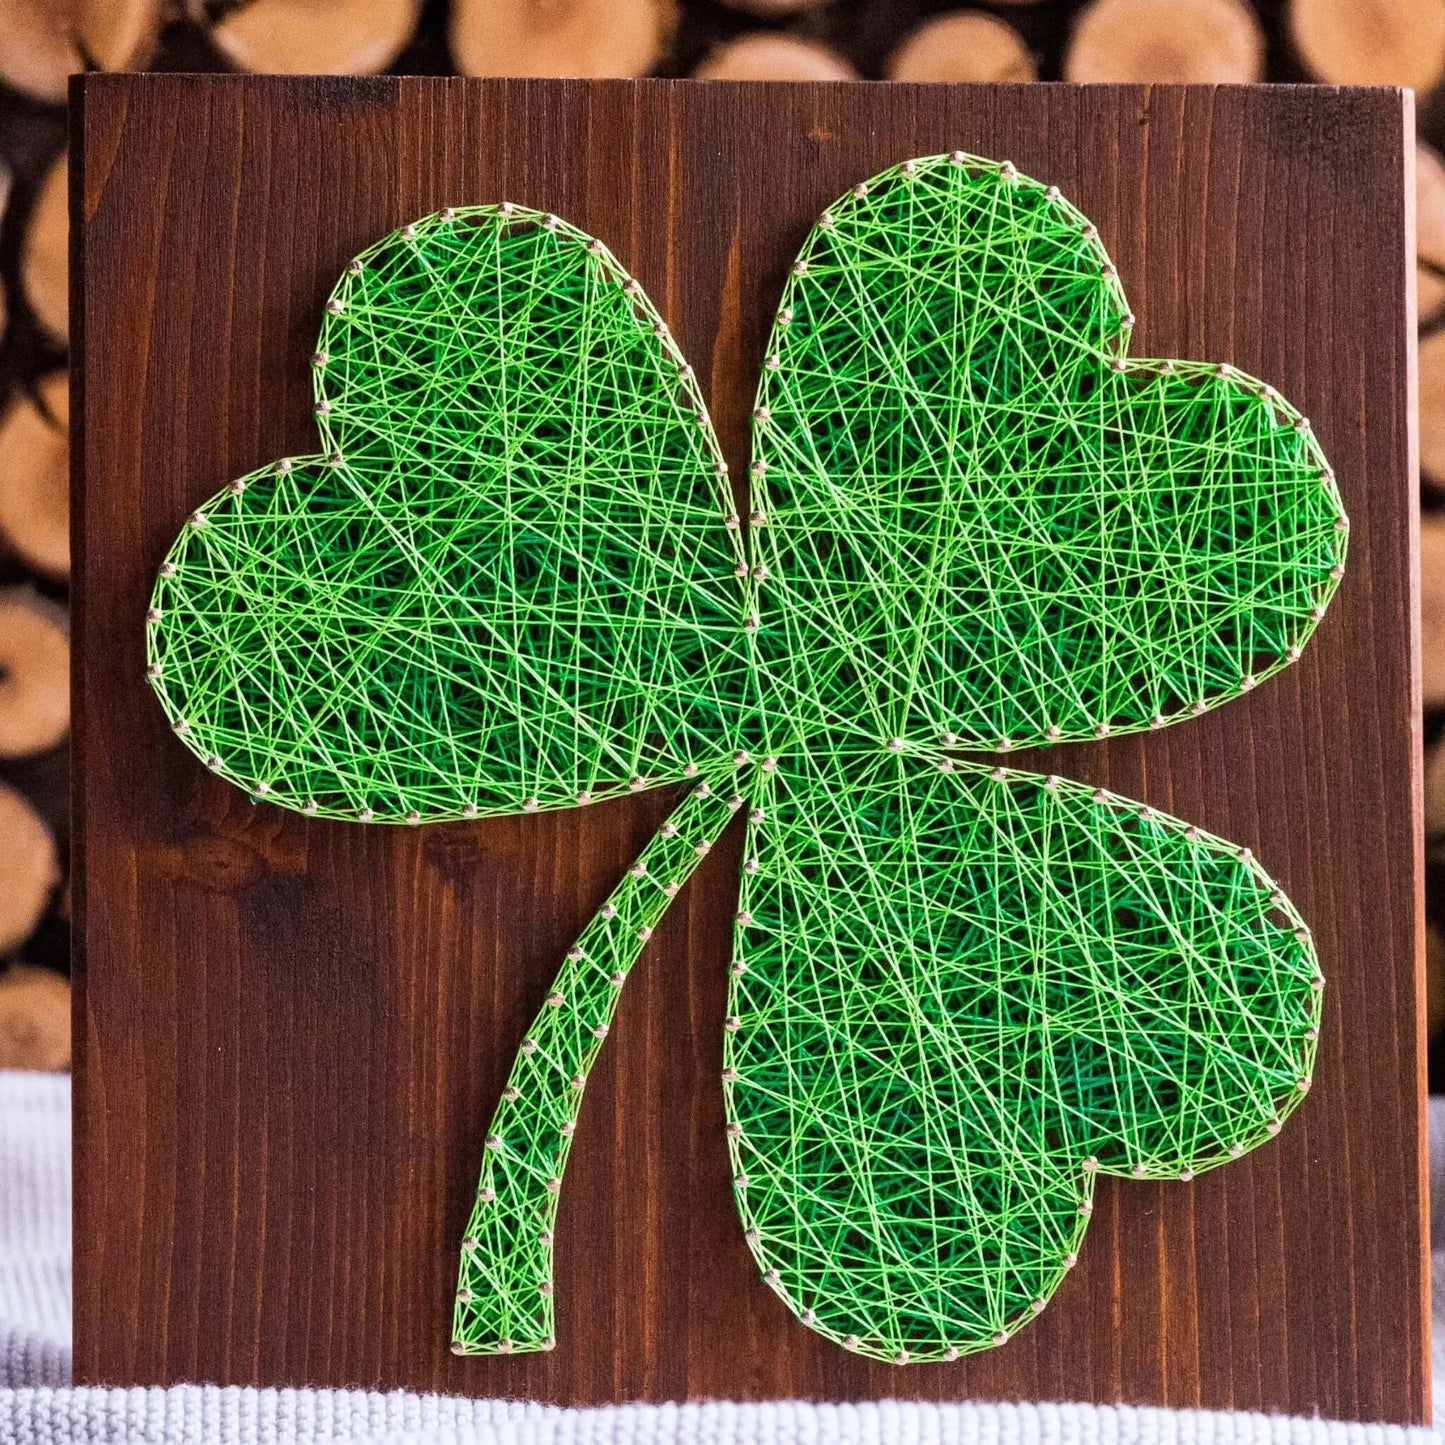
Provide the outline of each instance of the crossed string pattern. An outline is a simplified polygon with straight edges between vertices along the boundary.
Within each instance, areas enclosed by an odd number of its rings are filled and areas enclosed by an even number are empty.
[[[552,1264],[558,1197],[588,1075],[599,1054],[629,972],[663,914],[731,818],[744,805],[734,769],[693,786],[568,953],[539,1014],[522,1042],[485,1141],[478,1193],[463,1242],[452,1335],[457,1353],[504,1353],[555,1347]]]
[[[781,758],[760,792],[747,844],[723,1075],[736,1198],[749,1243],[765,1280],[803,1321],[851,1351],[894,1362],[945,1360],[1002,1343],[1039,1312],[1077,1259],[1098,1173],[1183,1181],[1272,1137],[1309,1087],[1323,982],[1305,924],[1248,852],[1118,796],[1054,777],[957,761],[942,753],[846,749]]]
[[[1347,527],[1331,472],[1308,424],[1270,388],[1225,366],[1128,360],[1132,315],[1094,227],[1058,194],[1005,166],[957,153],[906,162],[853,188],[821,217],[791,268],[765,358],[754,417],[755,556],[764,579],[757,650],[768,747],[778,759],[747,842],[724,1074],[738,1207],[763,1277],[804,1321],[848,1348],[889,1361],[946,1359],[1001,1343],[1041,1309],[1076,1258],[1097,1171],[1185,1180],[1271,1136],[1308,1086],[1323,982],[1305,925],[1249,855],[1140,806],[1054,779],[957,763],[952,749],[1043,744],[1166,725],[1244,692],[1298,656],[1342,576]]]
[[[1329,468],[1308,423],[1271,388],[1226,366],[1127,358],[1132,316],[1095,228],[1058,194],[1011,169],[958,154],[908,162],[856,187],[825,214],[802,249],[781,301],[758,393],[753,472],[770,494],[760,556],[772,575],[762,655],[774,708],[824,709],[830,728],[998,750],[1159,727],[1243,693],[1297,657],[1342,574],[1346,524]]]
[[[354,260],[330,297],[312,366],[321,455],[279,461],[239,480],[195,512],[162,566],[148,623],[149,669],[178,734],[213,770],[256,795],[324,817],[414,823],[567,806],[684,777],[689,761],[715,755],[719,737],[731,737],[744,688],[742,549],[720,453],[692,374],[643,291],[600,243],[553,217],[512,205],[441,213],[386,238]]]
[[[758,390],[747,541],[694,377],[645,295],[600,244],[553,217],[507,205],[444,213],[403,228],[358,257],[331,297],[313,366],[321,452],[244,477],[193,515],[162,566],[148,625],[148,671],[177,733],[219,774],[281,805],[338,818],[417,822],[567,806],[663,783],[684,783],[678,807],[574,946],[520,1049],[486,1139],[479,1191],[463,1244],[452,1348],[464,1354],[554,1347],[552,1252],[561,1182],[588,1079],[629,971],[666,908],[736,812],[748,817],[722,1076],[738,1207],[763,1279],[806,1324],[848,1348],[889,1361],[945,1359],[1000,1343],[1039,1311],[1077,1257],[1098,1172],[1184,1180],[1272,1136],[1309,1086],[1323,982],[1308,929],[1248,852],[1102,790],[957,758],[960,746],[1003,748],[1164,725],[1243,692],[1298,655],[1339,580],[1348,529],[1329,468],[1305,421],[1269,388],[1226,367],[1129,360],[1125,297],[1092,227],[1056,193],[996,163],[958,154],[910,161],[858,186],[819,220],[786,287]]]

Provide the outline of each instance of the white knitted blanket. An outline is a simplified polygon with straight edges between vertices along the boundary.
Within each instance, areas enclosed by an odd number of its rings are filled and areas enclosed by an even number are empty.
[[[69,1081],[51,1076],[0,1073],[0,1445],[177,1445],[182,1442],[219,1442],[223,1445],[330,1445],[333,1441],[441,1445],[806,1445],[1443,1445],[1434,1432],[1257,1415],[1063,1404],[939,1406],[897,1402],[868,1405],[739,1405],[720,1403],[566,1411],[513,1402],[354,1391],[259,1390],[190,1385],[168,1389],[103,1390],[69,1388],[70,1276]],[[1434,1361],[1442,1384],[1442,1331],[1437,1317]],[[1445,1165],[1445,1129],[1432,1131]],[[1436,1256],[1437,1275],[1445,1277],[1444,1254]]]

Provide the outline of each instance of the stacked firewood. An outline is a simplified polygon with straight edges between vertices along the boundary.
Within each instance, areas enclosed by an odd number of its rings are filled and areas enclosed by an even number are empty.
[[[70,708],[69,579],[69,387],[65,361],[68,289],[67,189],[64,163],[54,153],[64,134],[63,114],[39,102],[62,99],[68,73],[79,63],[62,30],[27,32],[23,7],[6,0],[0,4],[0,72],[37,98],[27,107],[0,96],[0,281],[0,549],[0,1067],[57,1069],[69,1063],[68,904],[63,856],[68,835],[66,743]],[[123,57],[102,24],[92,38],[103,53]]]
[[[724,80],[1034,81],[1244,83],[1265,80],[1402,85],[1416,88],[1423,118],[1418,170],[1421,450],[1425,510],[1421,538],[1427,833],[1432,840],[1430,957],[1441,976],[1432,1007],[1445,1016],[1445,164],[1428,140],[1445,145],[1445,90],[1431,100],[1445,70],[1445,0],[992,0],[967,6],[942,0],[0,0],[0,784],[0,1067],[63,1068],[69,1060],[66,751],[69,699],[68,573],[68,179],[63,156],[67,78],[81,68],[348,74],[377,72],[596,77],[655,75]]]

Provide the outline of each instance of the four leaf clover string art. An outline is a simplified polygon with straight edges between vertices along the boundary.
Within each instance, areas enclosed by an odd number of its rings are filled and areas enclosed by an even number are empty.
[[[211,770],[258,798],[323,818],[403,825],[573,807],[642,789],[676,788],[676,808],[569,951],[519,1050],[483,1145],[479,1194],[462,1245],[452,1347],[462,1354],[552,1349],[556,1209],[585,1086],[630,971],[665,910],[735,813],[747,819],[721,1072],[736,1205],[762,1280],[804,1324],[845,1348],[885,1361],[948,1360],[1002,1343],[1043,1309],[1079,1253],[1099,1175],[1186,1180],[1272,1137],[1309,1087],[1324,983],[1308,928],[1249,851],[1105,790],[1005,766],[1009,750],[1163,727],[1240,696],[1298,657],[1341,577],[1348,529],[1333,476],[1307,421],[1270,387],[1225,365],[1131,359],[1125,294],[1094,227],[1057,192],[997,163],[958,153],[907,161],[853,188],[823,214],[791,267],[761,370],[747,487],[730,478],[694,375],[647,296],[603,244],[556,217],[507,203],[440,212],[387,236],[350,264],[328,301],[312,368],[320,450],[243,476],[191,515],[162,565],[147,626],[149,676],[176,733]]]

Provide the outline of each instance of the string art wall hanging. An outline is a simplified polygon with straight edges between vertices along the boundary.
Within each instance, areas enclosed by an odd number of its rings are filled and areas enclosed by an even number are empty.
[[[737,812],[747,817],[721,1076],[737,1207],[762,1279],[803,1323],[850,1350],[896,1362],[948,1359],[1002,1343],[1040,1311],[1078,1256],[1098,1175],[1186,1180],[1272,1137],[1309,1087],[1324,982],[1307,926],[1249,851],[1105,790],[1007,767],[1009,750],[1166,726],[1245,693],[1299,655],[1341,578],[1348,521],[1310,424],[1271,388],[1226,366],[1130,358],[1132,315],[1096,230],[1057,192],[997,163],[957,153],[908,161],[855,187],[821,217],[792,266],[761,371],[747,489],[730,479],[694,376],[648,298],[602,244],[553,216],[507,204],[438,213],[385,238],[351,263],[329,300],[312,368],[320,449],[244,476],[192,514],[161,567],[147,624],[148,672],[173,728],[209,768],[255,796],[315,816],[401,825],[571,807],[634,790],[676,786],[677,807],[570,950],[518,1054],[483,1145],[479,1191],[462,1246],[453,1335],[460,1353],[552,1349],[556,1205],[586,1083],[631,968],[670,902]]]

